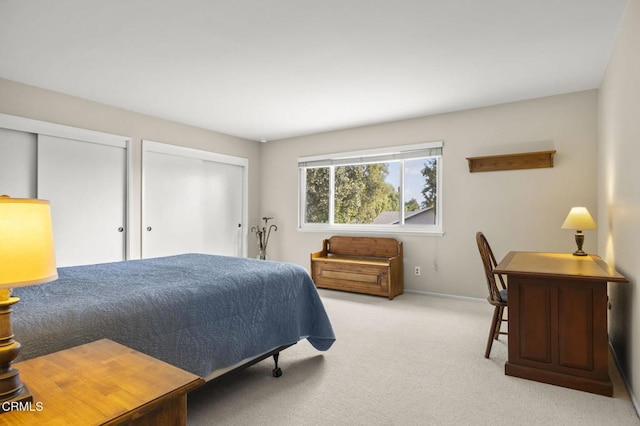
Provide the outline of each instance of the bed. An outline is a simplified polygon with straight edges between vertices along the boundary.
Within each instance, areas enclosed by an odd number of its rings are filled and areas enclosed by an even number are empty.
[[[327,351],[335,340],[333,329],[313,282],[305,269],[293,264],[242,258],[197,254],[184,254],[175,256],[82,266],[58,268],[59,279],[50,283],[15,289],[13,294],[22,300],[13,308],[13,332],[23,348],[18,360],[24,360],[104,338],[112,340],[210,380],[237,366],[275,354],[282,349],[305,339],[318,350]]]

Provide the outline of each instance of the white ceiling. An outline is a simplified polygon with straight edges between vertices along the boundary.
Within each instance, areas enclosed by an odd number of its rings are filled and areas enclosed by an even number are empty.
[[[627,0],[109,0],[0,0],[0,77],[171,120],[254,140],[271,140],[483,106],[599,87]]]

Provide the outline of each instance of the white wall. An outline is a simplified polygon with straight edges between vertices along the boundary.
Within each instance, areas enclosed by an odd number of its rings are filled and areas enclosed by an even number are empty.
[[[249,159],[249,204],[248,208],[250,223],[257,221],[259,217],[260,194],[258,190],[258,184],[260,165],[260,147],[258,142],[250,141],[125,110],[38,88],[21,84],[0,78],[0,112],[13,115],[130,137],[132,141],[132,157],[131,180],[129,237],[131,238],[131,250],[130,257],[136,258],[140,256],[141,234],[141,141],[145,139],[247,158]],[[251,236],[249,234],[250,254],[256,253]],[[171,194],[167,194],[167,202],[171,202]]]
[[[405,264],[405,289],[484,298],[487,294],[480,260],[475,241],[475,231],[482,230],[489,240],[497,257],[501,258],[510,250],[531,250],[571,252],[575,250],[573,231],[559,229],[571,206],[586,206],[596,219],[596,184],[597,92],[593,90],[490,107],[271,142],[263,144],[261,178],[262,214],[274,217],[279,228],[270,241],[269,254],[272,259],[297,263],[309,268],[309,253],[320,249],[322,240],[331,234],[297,232],[298,191],[297,158],[301,156],[440,140],[444,141],[443,218],[445,235],[441,237],[427,236],[402,236],[397,238],[404,242]],[[529,170],[469,173],[466,157],[507,152],[542,150],[551,143],[557,151],[554,168]],[[597,240],[596,231],[586,231],[585,250],[595,253]],[[422,274],[419,278],[413,275],[413,266],[421,266]]]
[[[630,280],[627,284],[609,284],[609,294],[612,307],[609,318],[610,340],[633,393],[637,397],[640,391],[640,294],[636,287],[640,273],[640,170],[639,163],[640,154],[640,0],[630,0],[627,8],[599,95],[599,189],[598,204],[600,220],[599,237],[599,252],[623,274]]]
[[[140,237],[141,139],[148,139],[249,158],[249,226],[256,225],[262,215],[274,216],[279,229],[271,238],[269,255],[272,259],[293,262],[308,267],[310,252],[320,249],[321,240],[331,234],[305,233],[297,231],[297,158],[301,156],[440,140],[444,140],[444,236],[405,236],[398,238],[405,243],[405,287],[411,290],[478,297],[487,297],[474,237],[478,229],[486,233],[499,259],[510,250],[542,250],[570,252],[574,250],[572,232],[559,228],[571,205],[586,205],[596,217],[596,130],[597,92],[589,91],[322,134],[261,144],[131,112],[57,93],[0,79],[0,112],[131,137],[133,142],[132,199],[130,231],[134,258],[139,255]],[[555,168],[469,174],[466,156],[535,150],[550,144],[557,150]],[[596,231],[587,231],[586,250],[595,252]],[[249,234],[250,256],[255,255],[255,239]],[[413,276],[413,266],[421,266],[422,276]]]

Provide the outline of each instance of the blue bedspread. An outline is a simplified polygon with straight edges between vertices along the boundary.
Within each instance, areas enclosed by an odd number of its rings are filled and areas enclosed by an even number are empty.
[[[283,345],[292,344],[306,338],[317,350],[328,350],[335,340],[332,327],[311,278],[305,269],[297,265],[252,259],[196,254],[186,254],[168,257],[73,267],[58,268],[59,279],[48,284],[14,289],[13,294],[21,298],[13,312],[13,332],[23,348],[19,361],[103,338],[115,341],[203,377],[217,370],[257,356]]]

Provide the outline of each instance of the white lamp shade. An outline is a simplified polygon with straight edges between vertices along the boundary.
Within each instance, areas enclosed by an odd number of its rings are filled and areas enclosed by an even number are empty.
[[[0,288],[12,288],[45,283],[58,278],[56,266],[51,217],[49,201],[44,200],[11,198],[2,195],[0,199]]]
[[[579,230],[594,229],[598,227],[595,222],[585,207],[573,207],[563,223],[561,228],[566,229]]]

